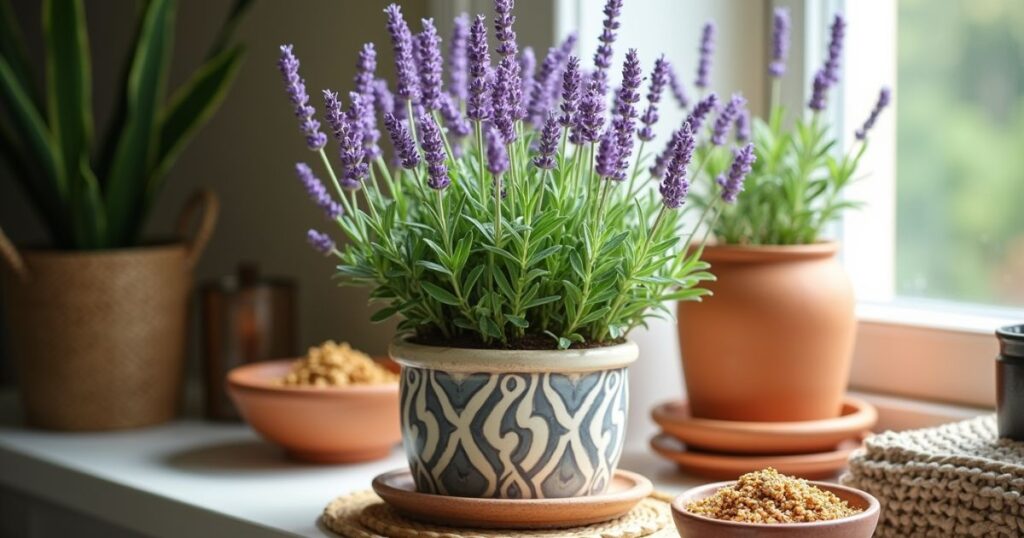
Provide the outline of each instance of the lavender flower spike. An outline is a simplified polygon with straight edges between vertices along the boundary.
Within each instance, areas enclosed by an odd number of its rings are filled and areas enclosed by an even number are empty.
[[[561,52],[557,47],[550,47],[531,85],[526,106],[527,116],[535,127],[539,128],[544,121],[547,114],[551,107],[555,96],[554,87],[558,73],[562,63]]]
[[[562,113],[559,117],[559,124],[565,127],[574,126],[579,106],[580,97],[581,77],[579,69],[579,59],[574,56],[569,56],[563,76],[561,102],[560,108]]]
[[[607,93],[607,72],[611,65],[613,54],[612,46],[616,38],[616,32],[620,26],[618,19],[621,14],[623,0],[607,0],[603,12],[605,16],[602,25],[602,32],[599,38],[600,44],[594,56],[595,70],[591,78],[598,82],[598,91],[603,95]]]
[[[394,54],[397,78],[397,95],[416,104],[420,98],[416,63],[413,52],[413,39],[412,34],[402,14],[401,9],[397,4],[391,4],[384,10],[387,15],[387,28],[391,38]]]
[[[883,87],[880,91],[878,99],[875,106],[867,119],[861,128],[856,131],[855,135],[858,140],[865,140],[868,132],[875,124],[879,115],[891,102],[891,90],[887,87]]]
[[[307,240],[314,249],[324,255],[328,255],[335,251],[335,242],[326,234],[316,230],[310,229],[307,233]]]
[[[830,85],[827,73],[824,69],[819,69],[814,78],[812,91],[812,95],[809,101],[808,105],[810,109],[819,112],[825,109],[827,105],[827,95]]]
[[[449,43],[447,64],[449,77],[448,93],[462,102],[468,98],[468,47],[470,23],[468,14],[462,13],[454,19],[451,39]]]
[[[395,115],[389,112],[384,115],[384,123],[389,134],[394,148],[400,160],[401,166],[406,169],[412,169],[419,165],[420,161],[420,155],[411,136],[405,126],[404,122],[398,120]]]
[[[310,198],[315,204],[322,209],[329,220],[335,220],[343,215],[343,209],[332,197],[324,186],[320,179],[315,177],[310,167],[304,163],[296,163],[295,169],[298,177]]]
[[[561,129],[558,122],[553,114],[549,114],[541,132],[540,140],[538,148],[538,155],[534,157],[533,161],[534,165],[541,169],[549,170],[554,168],[555,164],[555,160],[554,156],[557,151],[559,137],[561,133]]]
[[[419,124],[422,135],[421,145],[424,153],[424,159],[427,164],[427,185],[434,190],[443,190],[450,185],[450,180],[445,162],[446,156],[441,132],[433,117],[426,115],[422,115]]]
[[[740,143],[744,143],[748,141],[751,136],[750,115],[748,110],[743,109],[736,118],[735,123],[735,131],[736,141]]]
[[[684,109],[684,110],[688,108],[690,103],[689,99],[681,82],[678,77],[674,68],[670,65],[668,70],[669,84],[673,94],[680,107]]]
[[[381,115],[394,112],[395,108],[395,104],[394,97],[389,89],[387,81],[383,79],[376,79],[374,85],[374,103],[377,114]]]
[[[440,49],[440,39],[432,19],[422,19],[422,30],[416,37],[418,44],[416,48],[421,98],[421,104],[429,111],[434,111],[440,109],[442,94],[442,59]]]
[[[604,110],[604,95],[600,89],[600,82],[591,79],[586,93],[580,101],[579,110],[575,116],[570,138],[573,143],[580,144],[597,141],[604,122],[603,114]]]
[[[846,23],[841,14],[835,14],[831,29],[831,35],[827,58],[824,67],[824,71],[830,85],[839,82],[839,71]]]
[[[717,94],[711,93],[696,104],[686,120],[690,125],[693,132],[698,133],[706,117],[711,111],[716,109],[718,105]]]
[[[526,111],[529,105],[529,100],[533,92],[536,82],[534,78],[536,70],[536,57],[532,47],[527,46],[522,49],[519,56],[519,68],[521,85],[520,90],[520,94],[521,100],[520,105],[520,109]]]
[[[722,190],[721,197],[723,201],[730,204],[735,203],[738,195],[743,189],[743,183],[747,174],[749,174],[756,159],[753,143],[749,143],[741,149],[735,149],[733,152],[734,158],[728,176],[721,175],[717,178],[717,182]]]
[[[495,0],[494,4],[495,8],[495,16],[494,20],[495,34],[499,44],[496,50],[502,57],[515,57],[518,52],[517,39],[516,33],[513,29],[513,25],[516,19],[512,14],[514,6],[514,0]]]
[[[486,147],[487,167],[489,172],[497,178],[506,172],[509,167],[509,160],[506,148],[497,129],[492,128],[487,129],[486,138]]]
[[[670,70],[670,66],[663,54],[657,59],[651,76],[649,88],[646,98],[647,98],[648,105],[644,113],[641,117],[641,121],[644,125],[639,132],[639,139],[646,142],[653,140],[654,136],[653,127],[659,119],[658,112],[658,106],[663,89],[667,82]]]
[[[372,104],[375,100],[376,88],[375,72],[376,68],[376,52],[373,43],[365,43],[359,54],[357,65],[357,73],[355,77],[355,89],[363,98],[362,102],[368,106],[362,107],[361,128],[363,135],[363,144],[366,154],[367,162],[376,159],[381,153],[378,143],[380,136],[374,111]]]
[[[728,132],[746,104],[746,100],[741,94],[734,94],[728,103],[720,113],[714,125],[711,140],[714,145],[719,146],[723,145],[726,141]]]
[[[478,15],[472,25],[470,31],[469,49],[470,73],[471,79],[467,104],[467,115],[471,120],[482,121],[490,118],[491,114],[489,103],[487,73],[490,67],[490,60],[485,19],[482,15]]]
[[[597,151],[596,165],[595,169],[599,176],[610,179],[614,179],[618,172],[620,158],[619,157],[619,148],[615,132],[609,127],[602,136]]]
[[[789,46],[789,38],[790,24],[789,9],[784,7],[774,8],[773,19],[772,52],[772,61],[769,65],[768,71],[770,75],[775,78],[781,77],[785,72]]]
[[[622,72],[622,85],[616,96],[616,110],[617,116],[613,123],[616,137],[617,153],[619,160],[618,168],[614,176],[615,180],[624,181],[629,159],[632,155],[635,130],[635,120],[638,115],[636,105],[640,98],[639,90],[642,80],[642,71],[636,49],[630,49],[627,53]]]
[[[279,69],[284,79],[287,93],[294,107],[294,114],[299,118],[300,128],[306,138],[307,147],[311,150],[316,151],[321,149],[326,145],[327,137],[320,129],[320,124],[318,120],[314,119],[315,109],[308,104],[309,100],[304,81],[298,73],[300,63],[293,53],[293,46],[289,44],[280,46],[281,55],[278,64]]]
[[[702,37],[699,49],[699,59],[697,76],[695,84],[698,88],[705,89],[709,86],[709,79],[711,64],[711,57],[714,51],[715,30],[715,26],[713,22],[709,22],[704,25],[702,33]]]
[[[670,209],[676,209],[682,206],[685,202],[689,187],[689,183],[686,178],[686,169],[692,159],[696,143],[694,132],[688,120],[673,136],[671,143],[671,155],[665,169],[665,174],[659,189],[663,199],[664,206]]]
[[[341,118],[337,111],[340,104],[333,92],[325,89],[324,94],[328,110],[328,117],[339,143],[339,154],[343,167],[342,177],[339,181],[342,188],[349,190],[360,189],[362,180],[369,174],[368,165],[365,159],[366,153],[363,144],[363,135],[361,123],[365,108],[369,106],[362,95],[352,91],[349,96],[351,101],[349,111]]]

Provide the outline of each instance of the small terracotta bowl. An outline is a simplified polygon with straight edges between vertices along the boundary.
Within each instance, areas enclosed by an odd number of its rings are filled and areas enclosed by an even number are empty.
[[[286,387],[277,383],[288,371],[294,360],[279,360],[244,365],[231,370],[227,377],[228,391],[244,419],[265,439],[284,448],[290,457],[301,460],[320,463],[350,463],[374,460],[386,457],[400,440],[399,397],[399,383],[328,388]]]
[[[833,538],[870,538],[873,534],[878,521],[880,511],[879,502],[869,494],[853,488],[822,482],[807,482],[825,491],[830,491],[852,507],[862,509],[860,513],[849,517],[833,520],[807,523],[765,524],[744,523],[713,519],[688,512],[685,508],[691,503],[713,495],[720,488],[735,484],[735,481],[708,484],[691,489],[672,501],[672,510],[675,524],[682,538],[698,537],[703,538],[740,538],[770,536]]]

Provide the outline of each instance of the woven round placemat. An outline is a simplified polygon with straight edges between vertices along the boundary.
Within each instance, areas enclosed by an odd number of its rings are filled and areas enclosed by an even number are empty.
[[[373,491],[367,490],[337,497],[323,510],[322,521],[327,528],[347,538],[496,538],[501,537],[548,538],[678,538],[672,520],[669,495],[657,492],[643,500],[629,513],[617,519],[602,523],[573,528],[546,530],[518,530],[474,529],[450,527],[422,523],[403,517],[386,504]]]

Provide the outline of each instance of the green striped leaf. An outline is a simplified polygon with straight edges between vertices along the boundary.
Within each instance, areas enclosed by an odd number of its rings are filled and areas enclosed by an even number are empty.
[[[57,172],[58,168],[59,156],[54,150],[51,144],[50,134],[38,110],[6,60],[0,56],[0,95],[7,107],[9,116],[27,151],[38,165],[43,176],[50,184],[49,190],[59,201],[64,199],[66,191]]]
[[[109,243],[113,246],[129,245],[134,241],[145,211],[142,201],[157,146],[156,126],[158,109],[163,99],[173,39],[174,0],[152,0],[145,12],[127,83],[124,127],[120,132],[107,180],[105,202],[107,210]]]
[[[9,0],[0,0],[0,56],[6,60],[15,78],[19,81],[32,102],[40,109],[43,105],[35,86],[34,79],[28,61],[22,34]]]

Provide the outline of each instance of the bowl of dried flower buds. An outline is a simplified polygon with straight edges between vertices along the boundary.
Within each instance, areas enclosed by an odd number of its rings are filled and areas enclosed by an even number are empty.
[[[348,463],[374,460],[387,456],[400,440],[398,375],[388,364],[375,360],[345,343],[339,344],[330,341],[310,349],[302,359],[259,362],[234,368],[227,376],[228,391],[244,419],[265,439],[284,448],[289,456],[299,460],[323,463]]]
[[[876,527],[880,511],[879,502],[871,495],[856,489],[823,482],[808,481],[781,474],[771,468],[745,474],[735,481],[714,483],[691,489],[672,502],[672,512],[677,529],[682,537],[723,538],[759,537],[764,536],[857,538],[870,538]]]

